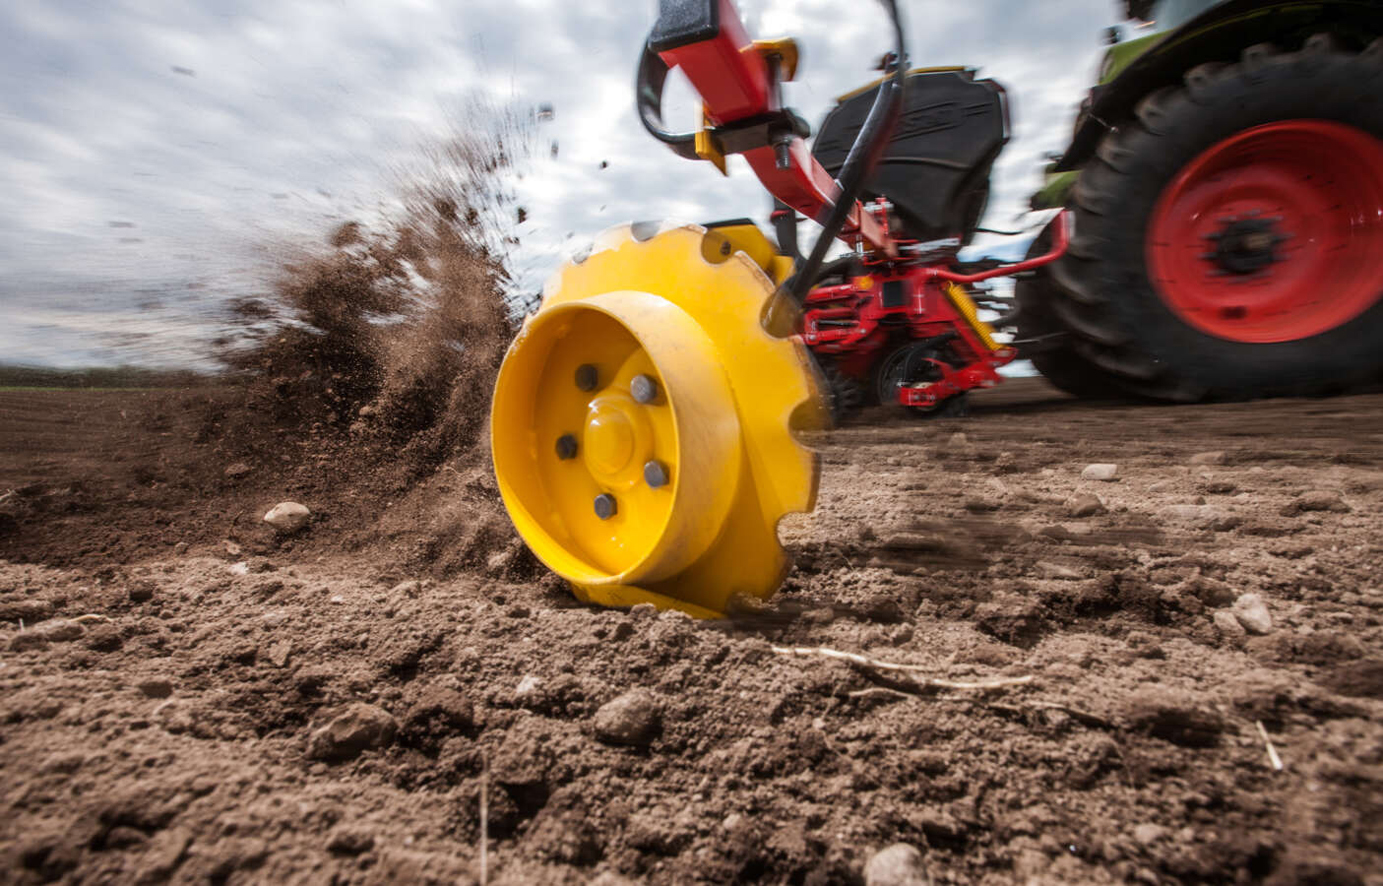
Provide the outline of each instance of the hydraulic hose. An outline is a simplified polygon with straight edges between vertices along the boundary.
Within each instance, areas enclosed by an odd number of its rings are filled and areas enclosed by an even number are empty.
[[[806,261],[784,285],[794,302],[801,305],[817,277],[825,256],[855,205],[866,179],[882,156],[902,108],[907,62],[905,39],[896,0],[881,0],[890,17],[896,44],[893,75],[881,84],[869,114],[859,132],[836,181],[840,192],[826,219],[822,224],[823,229]]]

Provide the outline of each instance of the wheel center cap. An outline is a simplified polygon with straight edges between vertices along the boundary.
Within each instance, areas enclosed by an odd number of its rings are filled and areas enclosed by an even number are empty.
[[[1206,237],[1214,242],[1214,250],[1202,256],[1213,263],[1223,272],[1239,275],[1254,274],[1265,270],[1275,262],[1282,260],[1276,247],[1287,238],[1276,229],[1279,219],[1258,217],[1238,218],[1231,217],[1223,220],[1220,230]]]
[[[634,425],[627,413],[617,405],[606,402],[597,402],[588,412],[585,428],[585,452],[588,463],[597,473],[612,475],[620,472],[629,465],[634,453],[636,438]]]

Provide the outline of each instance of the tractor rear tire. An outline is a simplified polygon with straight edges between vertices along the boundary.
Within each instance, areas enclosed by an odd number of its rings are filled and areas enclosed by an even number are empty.
[[[1032,354],[1030,360],[1043,378],[1062,391],[1082,399],[1107,399],[1118,398],[1126,394],[1111,377],[1081,355],[1072,344],[1064,342],[1057,347]],[[1043,269],[1015,281],[1015,297],[1019,312],[1017,323],[1019,339],[1039,339],[1046,336],[1061,335],[1066,331],[1052,310],[1052,302],[1058,296],[1047,271]],[[1024,258],[1029,259],[1045,254],[1051,247],[1051,229],[1049,225],[1035,240]],[[1020,356],[1024,356],[1020,346]]]
[[[1091,377],[1131,393],[1172,401],[1338,393],[1369,384],[1383,376],[1383,40],[1361,53],[1342,51],[1327,35],[1316,35],[1297,52],[1279,53],[1266,46],[1250,47],[1235,65],[1202,65],[1186,73],[1183,85],[1157,90],[1140,101],[1135,118],[1106,135],[1074,187],[1075,231],[1068,254],[1050,268],[1051,289],[1041,294],[1056,325],[1070,334],[1071,349],[1044,361],[1059,387],[1090,370]]]

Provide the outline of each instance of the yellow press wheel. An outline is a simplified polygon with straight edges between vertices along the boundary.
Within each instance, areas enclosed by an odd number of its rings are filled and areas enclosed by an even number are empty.
[[[517,530],[537,557],[570,583],[579,599],[614,607],[649,602],[702,617],[719,617],[736,594],[765,598],[775,592],[789,564],[775,528],[784,514],[813,508],[819,472],[816,456],[796,441],[793,429],[824,424],[823,399],[807,351],[795,339],[774,337],[762,325],[776,282],[791,266],[752,225],[714,229],[628,225],[605,232],[589,256],[569,262],[547,282],[541,309],[527,320],[506,355],[494,391],[491,419],[492,454],[501,495]]]

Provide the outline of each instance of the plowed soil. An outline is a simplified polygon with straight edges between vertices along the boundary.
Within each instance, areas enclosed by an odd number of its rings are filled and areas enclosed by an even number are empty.
[[[817,439],[825,466],[818,509],[781,529],[798,565],[770,604],[715,624],[652,611],[581,607],[515,543],[483,460],[421,471],[341,430],[272,428],[226,391],[0,392],[0,881],[288,883],[861,882],[871,853],[900,840],[919,848],[931,883],[1383,883],[1383,395],[1185,407],[1079,403],[1026,379],[985,394],[968,419],[920,424],[879,412]],[[301,533],[279,538],[258,517],[284,498],[306,503],[315,516]],[[820,646],[920,668],[901,671],[824,656]],[[1082,478],[1089,463],[1117,464],[1112,482]],[[601,706],[636,691],[622,718]]]

